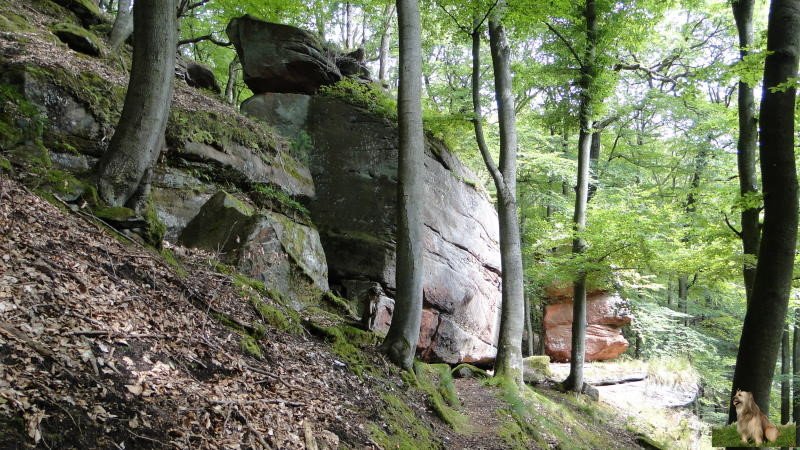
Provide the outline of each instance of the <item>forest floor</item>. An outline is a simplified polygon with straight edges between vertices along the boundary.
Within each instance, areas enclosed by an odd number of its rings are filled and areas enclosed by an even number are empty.
[[[374,351],[374,344],[363,348],[356,359],[336,350],[340,342],[316,336],[301,326],[295,329],[264,322],[237,276],[219,272],[209,255],[178,248],[162,253],[131,242],[92,219],[86,213],[50,197],[50,203],[18,183],[0,175],[0,448],[432,448],[640,448],[636,435],[626,430],[613,412],[583,398],[540,389],[527,389],[522,398],[510,398],[502,389],[475,378],[457,379],[455,387],[468,423],[457,432],[436,417],[424,392],[406,385],[399,372]],[[301,322],[332,320],[318,311],[302,312]],[[261,294],[257,299],[277,310],[283,306]],[[363,374],[354,373],[360,360]]]

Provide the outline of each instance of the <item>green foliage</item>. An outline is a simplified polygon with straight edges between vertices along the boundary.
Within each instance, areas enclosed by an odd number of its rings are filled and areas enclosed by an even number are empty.
[[[372,83],[367,83],[351,78],[345,78],[335,84],[321,87],[318,94],[332,98],[342,100],[365,109],[382,117],[394,120],[397,118],[397,106],[396,101],[383,90],[379,85]]]

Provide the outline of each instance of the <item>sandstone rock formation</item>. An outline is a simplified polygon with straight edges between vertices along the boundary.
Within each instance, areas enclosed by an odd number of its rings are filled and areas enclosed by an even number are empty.
[[[243,111],[277,126],[290,135],[307,135],[313,143],[310,149],[309,163],[317,194],[307,201],[312,218],[318,227],[328,260],[331,283],[341,287],[347,297],[358,300],[361,310],[369,301],[366,289],[353,282],[361,280],[380,285],[373,327],[379,331],[388,329],[388,317],[393,309],[395,208],[397,157],[397,129],[392,121],[340,100],[325,97],[270,93],[254,96],[242,105]],[[500,305],[500,265],[497,217],[488,197],[466,181],[474,176],[441,144],[429,138],[426,149],[425,256],[423,327],[418,345],[421,356],[429,360],[452,362],[464,361],[486,363],[494,357]]]
[[[369,80],[369,72],[364,63],[364,53],[362,48],[346,54],[327,47],[313,34],[295,27],[262,21],[248,16],[232,19],[225,31],[236,49],[243,67],[245,84],[256,94],[267,92],[313,94],[322,86],[335,83],[345,77],[351,76]]]
[[[291,26],[261,21],[248,16],[244,16],[231,21],[225,31],[238,52],[243,69],[245,83],[254,93],[271,92],[301,93],[312,94],[321,86],[339,81],[343,76],[334,62],[327,54],[318,38],[307,31]]]
[[[295,306],[301,308],[303,299],[316,300],[308,294],[328,290],[327,267],[324,253],[316,229],[293,221],[284,215],[271,211],[254,211],[252,207],[221,190],[209,200],[181,233],[179,241],[186,246],[202,248],[217,253],[222,260],[236,266],[242,272],[285,294],[286,298],[295,302]]]
[[[611,294],[601,291],[597,291],[587,294],[586,362],[612,359],[623,353],[628,347],[628,341],[623,337],[620,327],[631,323],[632,318],[623,299],[616,294]],[[564,291],[557,294],[562,296],[555,299],[560,302],[545,306],[544,326],[545,330],[545,351],[555,362],[564,362],[570,360],[571,344],[572,309],[571,291]],[[551,290],[548,294],[555,295],[555,291]],[[571,297],[562,297],[568,293]]]
[[[189,86],[201,89],[206,89],[216,93],[221,93],[221,89],[212,70],[208,66],[181,57],[176,59],[176,66],[175,70],[177,76],[185,80]]]

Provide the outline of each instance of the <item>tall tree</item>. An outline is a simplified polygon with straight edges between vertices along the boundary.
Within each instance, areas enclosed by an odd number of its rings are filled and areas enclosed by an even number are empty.
[[[800,427],[800,308],[796,308],[794,312],[793,324],[792,328],[793,332],[792,343],[792,371],[793,375],[792,380],[792,389],[793,393],[792,400],[792,417],[797,427]]]
[[[480,64],[481,20],[476,19],[472,34],[472,94],[474,113],[473,123],[477,142],[486,167],[494,182],[497,193],[497,204],[500,233],[500,243],[502,278],[502,298],[500,330],[495,368],[495,376],[508,378],[522,385],[522,337],[524,329],[524,297],[522,257],[517,203],[516,180],[517,137],[514,98],[511,88],[510,51],[502,19],[506,4],[501,0],[492,11],[488,26],[494,75],[495,93],[500,131],[500,150],[499,167],[494,161],[485,139],[482,126],[482,110],[480,100]]]
[[[790,397],[791,393],[790,376],[790,335],[791,334],[789,325],[785,324],[782,338],[781,351],[781,416],[780,418],[781,424],[787,424],[790,420]]]
[[[755,278],[755,266],[753,262],[757,255],[760,240],[759,217],[759,209],[749,198],[758,192],[758,181],[756,171],[756,153],[758,142],[758,135],[754,93],[753,87],[741,79],[738,84],[738,106],[739,134],[737,148],[737,161],[740,190],[744,205],[741,214],[741,229],[739,233],[742,243],[743,252],[746,259],[743,266],[743,275],[748,303],[752,294],[753,283]],[[739,38],[740,60],[744,60],[748,55],[753,45],[753,16],[754,0],[737,0],[732,2],[732,7]]]
[[[592,131],[592,85],[596,75],[595,65],[597,38],[597,21],[595,0],[586,0],[583,12],[586,35],[586,45],[583,58],[580,62],[580,75],[579,84],[580,90],[579,119],[580,129],[578,145],[578,172],[573,223],[575,235],[573,239],[573,253],[579,255],[585,251],[586,244],[581,234],[585,230],[589,187],[589,173]],[[585,357],[586,317],[586,274],[584,270],[580,270],[573,283],[573,310],[570,373],[564,384],[567,389],[580,392],[583,387],[583,366]]]
[[[766,413],[769,409],[769,395],[781,339],[791,285],[798,224],[798,189],[794,153],[794,115],[796,91],[795,87],[800,51],[800,0],[773,0],[770,5],[767,38],[767,49],[759,123],[760,127],[759,149],[764,199],[764,220],[752,296],[743,324],[733,381],[733,388],[752,392],[760,408]],[[731,403],[729,415],[731,421],[735,420],[735,409]]]
[[[149,176],[163,146],[164,136],[172,93],[177,42],[176,0],[136,0],[134,7],[134,47],[131,73],[124,105],[118,125],[107,150],[97,164],[96,171],[98,193],[108,204],[117,206],[126,205],[138,209],[138,203],[146,194],[149,187]]]
[[[422,289],[423,243],[422,203],[424,184],[424,143],[421,107],[421,77],[422,67],[420,14],[418,2],[411,0],[397,0],[397,9],[400,47],[398,104],[399,146],[397,221],[397,260],[396,279],[397,293],[394,313],[391,325],[382,347],[392,361],[404,369],[411,369],[420,330],[423,293]]]
[[[118,10],[109,36],[110,46],[113,53],[116,53],[124,43],[130,36],[133,31],[133,19],[132,8],[133,0],[120,0],[118,3]]]

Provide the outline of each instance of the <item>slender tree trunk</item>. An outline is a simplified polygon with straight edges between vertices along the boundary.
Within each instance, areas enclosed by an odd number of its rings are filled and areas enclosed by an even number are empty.
[[[575,208],[573,219],[575,236],[573,240],[573,253],[578,255],[584,252],[586,244],[580,235],[585,230],[589,180],[589,168],[591,144],[592,104],[591,89],[594,77],[597,34],[596,11],[595,0],[586,0],[584,11],[587,39],[584,60],[581,65],[579,118],[580,130],[578,149],[578,171]],[[573,290],[572,346],[570,361],[570,373],[564,384],[567,389],[579,392],[583,389],[583,368],[585,357],[586,317],[586,272],[581,270],[574,281]]]
[[[591,139],[589,157],[589,179],[587,199],[587,203],[592,199],[596,192],[598,180],[597,175],[597,168],[599,160],[601,148],[601,138],[602,130],[595,128],[591,134]],[[596,122],[593,126],[597,126]]]
[[[418,2],[411,0],[397,0],[400,41],[400,54],[399,63],[400,83],[398,95],[398,119],[400,144],[398,172],[397,225],[397,258],[396,279],[397,293],[392,322],[382,346],[383,350],[394,363],[405,369],[411,370],[420,331],[423,294],[422,280],[423,260],[423,237],[422,204],[424,185],[424,143],[421,107],[421,67],[422,63],[420,14]]]
[[[688,314],[688,286],[689,288],[688,277],[685,275],[680,275],[678,279],[678,306],[681,313]],[[681,321],[684,326],[688,325],[688,317],[684,317]]]
[[[379,69],[378,78],[381,84],[385,82],[387,74],[388,66],[389,47],[391,38],[391,25],[395,12],[395,5],[386,5],[384,9],[384,18],[385,16],[384,26],[381,34],[379,50]]]
[[[225,90],[225,97],[228,104],[233,105],[236,103],[235,90],[241,65],[237,53],[229,64],[228,71],[228,77]]]
[[[524,329],[524,295],[519,223],[516,201],[516,163],[517,143],[514,100],[511,90],[511,74],[509,64],[510,51],[500,17],[505,8],[505,4],[502,0],[497,6],[489,22],[490,45],[494,72],[495,90],[500,130],[500,154],[499,167],[495,164],[486,144],[482,127],[482,112],[480,102],[480,30],[476,27],[472,34],[473,48],[472,94],[475,116],[473,120],[477,142],[485,163],[497,189],[497,205],[500,230],[500,242],[502,277],[502,294],[501,321],[497,355],[495,363],[495,376],[509,378],[518,385],[522,385],[522,337]]]
[[[792,343],[792,371],[793,375],[792,380],[793,389],[792,415],[796,428],[800,428],[800,308],[794,310],[794,319]]]
[[[140,186],[160,154],[171,101],[177,43],[176,0],[136,0],[134,10],[134,48],[131,74],[124,105],[118,125],[107,150],[99,161],[96,170],[98,192],[103,200],[111,205],[118,206],[129,204],[137,191],[142,191]]]
[[[758,135],[755,102],[753,88],[741,80],[738,85],[738,104],[739,134],[737,148],[737,160],[740,190],[740,196],[745,197],[755,195],[758,191],[758,182],[756,170],[756,155]],[[739,37],[740,56],[742,60],[748,55],[753,44],[753,0],[736,0],[731,3]],[[754,260],[757,256],[760,238],[759,219],[759,211],[757,207],[742,209],[741,218],[741,237],[744,255]],[[753,261],[745,261],[743,268],[743,275],[748,304],[751,298],[753,284],[755,277],[755,266]]]
[[[346,2],[345,5],[345,15],[346,19],[345,26],[345,50],[350,50],[353,44],[352,33],[352,9],[350,2]]]
[[[794,115],[796,91],[792,80],[797,76],[798,58],[800,51],[800,0],[773,0],[770,7],[767,46],[759,124],[760,128],[759,150],[764,198],[764,221],[752,297],[744,320],[733,380],[733,388],[752,392],[758,405],[766,414],[769,410],[769,395],[790,293],[797,234],[798,214],[797,178],[794,155]],[[735,420],[735,409],[731,403],[729,411],[730,421]],[[774,89],[789,82],[785,89]]]
[[[790,362],[790,329],[788,323],[784,327],[781,349],[781,424],[787,424],[790,420],[790,398],[791,394],[790,375],[791,371]]]
[[[110,33],[109,41],[112,53],[117,53],[122,46],[129,37],[133,31],[133,19],[132,6],[133,0],[120,0],[119,2],[118,11]]]

